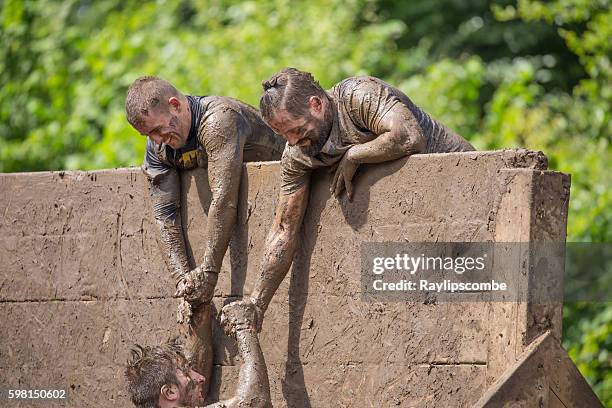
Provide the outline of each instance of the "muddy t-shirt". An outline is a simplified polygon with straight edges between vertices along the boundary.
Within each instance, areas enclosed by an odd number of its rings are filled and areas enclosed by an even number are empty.
[[[186,95],[192,113],[190,131],[185,145],[177,150],[165,144],[157,144],[148,137],[142,170],[151,182],[160,184],[166,176],[175,171],[207,166],[209,158],[207,152],[229,141],[222,139],[224,134],[232,134],[229,143],[234,143],[239,146],[238,140],[244,138],[243,161],[261,161],[278,160],[284,148],[285,141],[275,134],[263,121],[258,111],[250,105],[231,98],[219,96],[194,96]],[[154,203],[156,218],[173,221],[180,207],[178,186],[170,191],[171,199],[158,203]],[[166,192],[156,190],[151,194],[169,194]],[[230,127],[232,131],[224,132],[223,126]]]
[[[407,122],[405,126],[409,132],[416,132],[423,136],[426,142],[424,153],[469,151],[474,149],[467,141],[430,116],[414,104],[404,93],[381,80],[377,78],[364,76],[347,78],[327,92],[332,101],[333,116],[334,120],[330,134],[320,153],[314,156],[309,156],[298,146],[286,146],[281,161],[281,190],[283,194],[292,194],[308,182],[311,172],[318,168],[334,166],[339,162],[346,151],[354,145],[367,143],[389,130],[383,128],[383,120],[390,111],[401,110]]]

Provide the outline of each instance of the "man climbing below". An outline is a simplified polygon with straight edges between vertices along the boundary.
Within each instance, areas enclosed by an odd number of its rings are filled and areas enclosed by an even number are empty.
[[[135,346],[128,361],[125,374],[128,385],[128,392],[132,402],[138,408],[202,407],[205,403],[208,379],[192,367],[180,347],[174,341],[160,346],[148,347]],[[249,302],[234,302],[222,308],[221,323],[226,333],[236,340],[242,363],[239,374],[239,382],[235,396],[227,400],[207,405],[208,408],[268,408],[272,406],[266,365],[259,343],[255,327],[255,307]],[[209,321],[209,315],[201,315],[194,311],[195,321]],[[206,337],[200,341],[209,341]]]

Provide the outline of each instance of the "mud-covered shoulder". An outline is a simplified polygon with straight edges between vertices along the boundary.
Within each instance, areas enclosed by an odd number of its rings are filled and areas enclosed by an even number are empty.
[[[391,87],[383,81],[377,78],[369,76],[359,76],[347,78],[334,87],[334,96],[336,100],[343,108],[354,120],[358,120],[354,115],[363,116],[364,113],[371,114],[381,107],[385,105],[394,94]]]
[[[241,114],[243,109],[242,105],[247,105],[237,100],[229,97],[221,96],[208,96],[201,98],[199,102],[203,110],[203,120],[212,115],[222,115],[226,113],[229,115],[237,114],[235,113]]]
[[[212,158],[212,155],[229,145],[240,146],[252,131],[250,123],[242,107],[242,103],[232,98],[220,96],[211,96],[200,99],[200,103],[204,109],[198,129],[198,138],[202,146],[204,146],[209,156],[209,162]]]
[[[334,86],[329,92],[338,98],[343,99],[350,96],[354,91],[360,89],[375,88],[379,87],[385,83],[380,80],[371,76],[353,76],[355,77],[350,77],[343,80]]]
[[[383,119],[388,112],[396,106],[399,100],[390,86],[381,80],[368,76],[359,76],[346,79],[337,85],[334,96],[338,109],[340,115],[343,119],[343,123],[350,128],[353,125],[362,132],[366,131],[377,135],[383,133],[388,130],[388,126],[384,126]]]

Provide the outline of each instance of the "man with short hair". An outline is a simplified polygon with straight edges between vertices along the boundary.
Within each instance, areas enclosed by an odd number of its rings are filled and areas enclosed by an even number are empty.
[[[468,142],[416,106],[404,93],[379,79],[365,76],[345,79],[328,91],[323,90],[310,73],[287,67],[263,83],[264,92],[260,101],[260,109],[265,122],[288,142],[281,159],[281,190],[273,225],[268,236],[261,273],[251,297],[258,310],[258,326],[260,330],[263,316],[275,292],[290,268],[297,243],[297,235],[306,209],[311,175],[312,171],[319,168],[336,168],[330,191],[338,198],[345,189],[350,201],[353,196],[352,178],[360,164],[384,162],[419,153],[457,152],[475,150]]]
[[[223,258],[228,246],[237,215],[237,203],[243,162],[279,160],[286,143],[264,123],[256,109],[247,104],[231,98],[216,96],[196,96],[184,95],[166,80],[146,75],[134,81],[128,89],[125,106],[128,122],[143,135],[148,137],[143,169],[150,183],[153,211],[157,223],[160,227],[162,243],[174,276],[177,280],[177,294],[183,297],[193,307],[211,302]],[[203,262],[191,271],[186,252],[180,212],[180,171],[198,167],[208,167],[208,176],[212,197],[207,220]]]
[[[212,367],[211,302],[224,255],[228,246],[237,215],[237,203],[243,162],[277,160],[281,157],[285,142],[264,123],[256,109],[238,100],[219,96],[185,96],[167,81],[153,76],[145,76],[135,80],[128,89],[125,105],[128,122],[147,139],[143,170],[149,182],[155,220],[160,228],[164,256],[177,282],[177,294],[185,299],[179,306],[179,321],[186,322],[187,357],[205,377],[204,388],[208,391],[208,381]],[[203,263],[191,271],[186,252],[180,212],[180,171],[207,166],[212,199],[208,211]],[[193,312],[199,321],[190,318]]]
[[[176,342],[172,341],[164,345],[151,347],[134,346],[128,361],[125,374],[128,385],[128,393],[135,406],[139,408],[201,407],[206,401],[206,385],[209,380],[192,368],[185,357],[181,348]],[[272,406],[266,365],[259,343],[255,327],[255,307],[249,302],[232,302],[223,308],[221,322],[226,333],[237,341],[242,364],[239,375],[239,384],[236,394],[233,398],[206,406],[212,408],[267,408]]]

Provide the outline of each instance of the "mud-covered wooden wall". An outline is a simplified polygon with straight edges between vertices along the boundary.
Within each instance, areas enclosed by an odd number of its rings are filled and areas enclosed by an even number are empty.
[[[330,173],[316,173],[293,267],[270,305],[260,339],[268,366],[274,407],[385,407],[394,406],[449,407],[473,405],[533,337],[548,328],[560,336],[561,309],[558,305],[546,310],[546,327],[534,323],[541,310],[522,303],[363,303],[360,292],[360,246],[362,242],[456,242],[565,240],[569,176],[547,170],[543,154],[524,150],[509,151],[422,155],[361,169],[356,177],[354,201],[337,200],[329,193]],[[160,251],[157,228],[152,219],[146,183],[139,169],[0,174],[0,317],[3,329],[0,338],[0,384],[7,387],[68,389],[70,407],[129,407],[122,371],[132,343],[157,344],[177,334],[175,288]],[[249,295],[259,271],[265,239],[272,221],[279,188],[278,163],[245,164],[236,230],[225,258],[215,298],[217,308],[232,297]],[[195,265],[201,260],[207,209],[210,197],[205,168],[183,174],[183,221]],[[239,365],[231,342],[215,328],[214,395],[230,397],[236,385]]]

